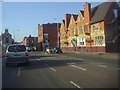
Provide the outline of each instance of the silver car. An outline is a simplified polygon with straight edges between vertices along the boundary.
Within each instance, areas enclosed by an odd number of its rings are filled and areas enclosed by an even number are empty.
[[[29,63],[29,52],[27,50],[25,45],[13,44],[11,45],[9,45],[6,50],[6,65],[10,64],[14,64],[25,63]]]

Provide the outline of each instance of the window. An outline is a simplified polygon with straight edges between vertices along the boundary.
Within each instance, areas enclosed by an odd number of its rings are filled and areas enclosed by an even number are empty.
[[[65,36],[65,34],[62,30],[61,35],[61,37],[64,38]]]
[[[6,36],[5,41],[7,43],[9,43],[9,37]]]
[[[72,24],[74,24],[74,20],[72,18],[71,23]]]
[[[92,31],[98,31],[98,25],[93,25],[92,27]]]
[[[40,27],[39,30],[40,31],[43,29]]]
[[[64,24],[61,24],[61,28],[64,28]]]
[[[95,45],[98,46],[103,46],[104,44],[104,37],[102,36],[99,36],[95,37]]]
[[[84,31],[87,31],[88,30],[87,25],[84,25]]]
[[[117,9],[115,9],[113,10],[114,16],[114,17],[118,17],[118,13]]]
[[[82,19],[82,16],[79,16],[79,20],[81,23]]]
[[[18,45],[14,46],[10,46],[8,49],[9,52],[15,52],[17,49],[19,53],[20,52],[27,50],[25,49],[27,48],[23,45]]]
[[[78,31],[79,29],[78,34],[81,34],[79,35],[83,34],[83,31],[82,26],[79,26],[79,27]]]
[[[44,34],[44,39],[48,39],[48,34]]]
[[[86,46],[85,42],[85,38],[79,38],[81,37],[77,38],[77,45],[80,46]]]
[[[71,36],[74,36],[74,29],[71,29]]]

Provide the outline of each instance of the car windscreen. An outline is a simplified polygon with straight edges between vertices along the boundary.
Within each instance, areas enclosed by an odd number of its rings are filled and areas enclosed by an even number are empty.
[[[26,50],[26,47],[22,45],[16,45],[14,46],[10,46],[8,49],[9,52],[17,52],[15,51],[19,52],[22,52]]]

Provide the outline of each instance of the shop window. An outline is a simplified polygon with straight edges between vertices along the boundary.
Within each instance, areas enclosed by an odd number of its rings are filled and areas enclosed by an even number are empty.
[[[104,46],[104,37],[102,36],[98,36],[96,37],[95,38],[95,45],[98,46]]]
[[[77,38],[77,45],[80,46],[86,46],[86,43],[84,42],[86,42],[85,39],[86,38]]]

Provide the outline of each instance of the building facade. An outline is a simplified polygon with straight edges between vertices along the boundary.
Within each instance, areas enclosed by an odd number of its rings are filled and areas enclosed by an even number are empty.
[[[38,46],[38,37],[32,37],[30,34],[28,37],[24,37],[23,41],[22,42],[23,45],[33,48],[35,50],[37,50]]]
[[[58,46],[59,42],[58,44],[59,37],[58,39],[58,35],[60,24],[61,23],[50,23],[46,24],[41,24],[43,25],[38,24],[38,42],[39,46],[38,44],[39,50],[43,51],[41,50],[43,50],[48,47],[49,47],[53,48]]]
[[[7,48],[6,47],[14,42],[14,39],[12,39],[12,35],[9,33],[8,29],[5,29],[5,32],[1,35],[2,39],[2,43],[1,41],[3,48]]]
[[[84,11],[80,10],[81,11],[77,14],[79,15],[72,15],[71,13],[71,16],[68,27],[66,25],[64,22],[66,22],[66,19],[62,20],[65,21],[61,23],[60,31],[61,35],[60,39],[61,43],[61,47],[63,51],[73,51],[90,52],[115,52],[119,50],[119,43],[120,43],[118,39],[120,35],[120,26],[119,28],[120,23],[118,22],[120,22],[119,17],[120,19],[120,8],[117,3],[118,2],[105,2],[95,7],[91,8],[91,4],[87,3],[84,6]],[[67,29],[62,27],[67,27]],[[62,34],[65,33],[67,34]],[[65,38],[62,37],[64,36]],[[64,44],[63,42],[64,40]]]

